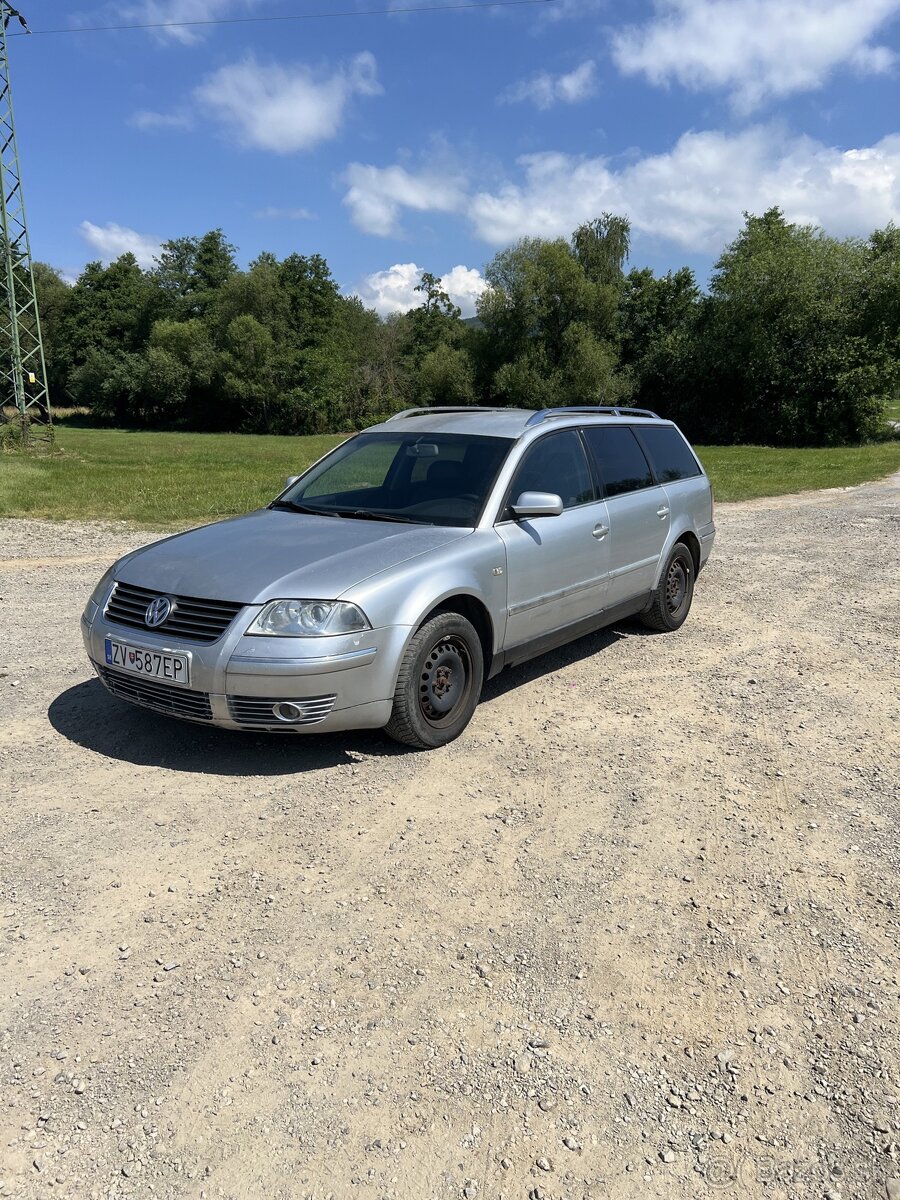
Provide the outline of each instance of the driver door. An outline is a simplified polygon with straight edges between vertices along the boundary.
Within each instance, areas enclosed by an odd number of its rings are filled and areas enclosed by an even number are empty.
[[[597,499],[593,476],[578,431],[570,429],[549,433],[529,447],[514,476],[503,511],[499,514],[496,531],[506,546],[507,572],[507,619],[504,649],[508,649],[575,623],[602,610],[608,584],[608,539],[609,521],[605,501]],[[540,491],[560,495],[564,508],[562,515],[515,519],[510,506],[525,491]]]

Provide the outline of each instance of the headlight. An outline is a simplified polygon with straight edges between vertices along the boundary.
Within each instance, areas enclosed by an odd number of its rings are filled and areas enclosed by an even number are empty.
[[[90,600],[100,608],[104,600],[110,584],[113,580],[115,568],[119,563],[116,563],[106,571],[94,589],[91,595]]]
[[[247,630],[247,635],[292,636],[312,636],[335,635],[359,632],[371,628],[367,618],[356,605],[344,602],[303,599],[289,599],[269,602],[258,615]]]

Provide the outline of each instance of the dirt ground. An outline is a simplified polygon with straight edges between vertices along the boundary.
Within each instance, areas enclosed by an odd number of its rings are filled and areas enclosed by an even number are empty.
[[[468,733],[436,753],[409,753],[372,733],[296,739],[232,734],[173,722],[114,701],[91,676],[80,645],[78,613],[109,560],[149,537],[119,526],[0,522],[0,914],[0,1196],[413,1200],[582,1200],[900,1196],[900,1065],[897,877],[900,798],[900,475],[877,485],[717,508],[719,538],[684,629],[654,636],[628,623],[492,680]]]

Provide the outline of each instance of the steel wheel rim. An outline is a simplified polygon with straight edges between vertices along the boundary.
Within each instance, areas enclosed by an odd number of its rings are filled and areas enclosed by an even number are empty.
[[[683,559],[679,556],[672,561],[667,574],[666,583],[666,602],[668,611],[671,615],[675,615],[683,605],[687,597],[689,574],[689,569]]]
[[[428,653],[420,670],[418,692],[419,706],[423,716],[431,725],[444,725],[453,719],[470,692],[472,669],[468,647],[463,639],[453,636],[439,640]]]

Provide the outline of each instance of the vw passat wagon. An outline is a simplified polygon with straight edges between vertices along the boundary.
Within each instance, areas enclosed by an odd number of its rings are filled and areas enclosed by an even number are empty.
[[[487,676],[624,617],[637,614],[655,630],[676,630],[689,614],[696,576],[710,553],[714,537],[712,492],[703,468],[677,427],[645,410],[621,408],[523,410],[433,408],[408,410],[353,437],[321,459],[263,510],[170,537],[121,558],[99,582],[81,619],[87,653],[105,687],[123,700],[187,720],[237,729],[315,731],[384,727],[393,738],[417,748],[437,747],[457,737],[471,719]]]

